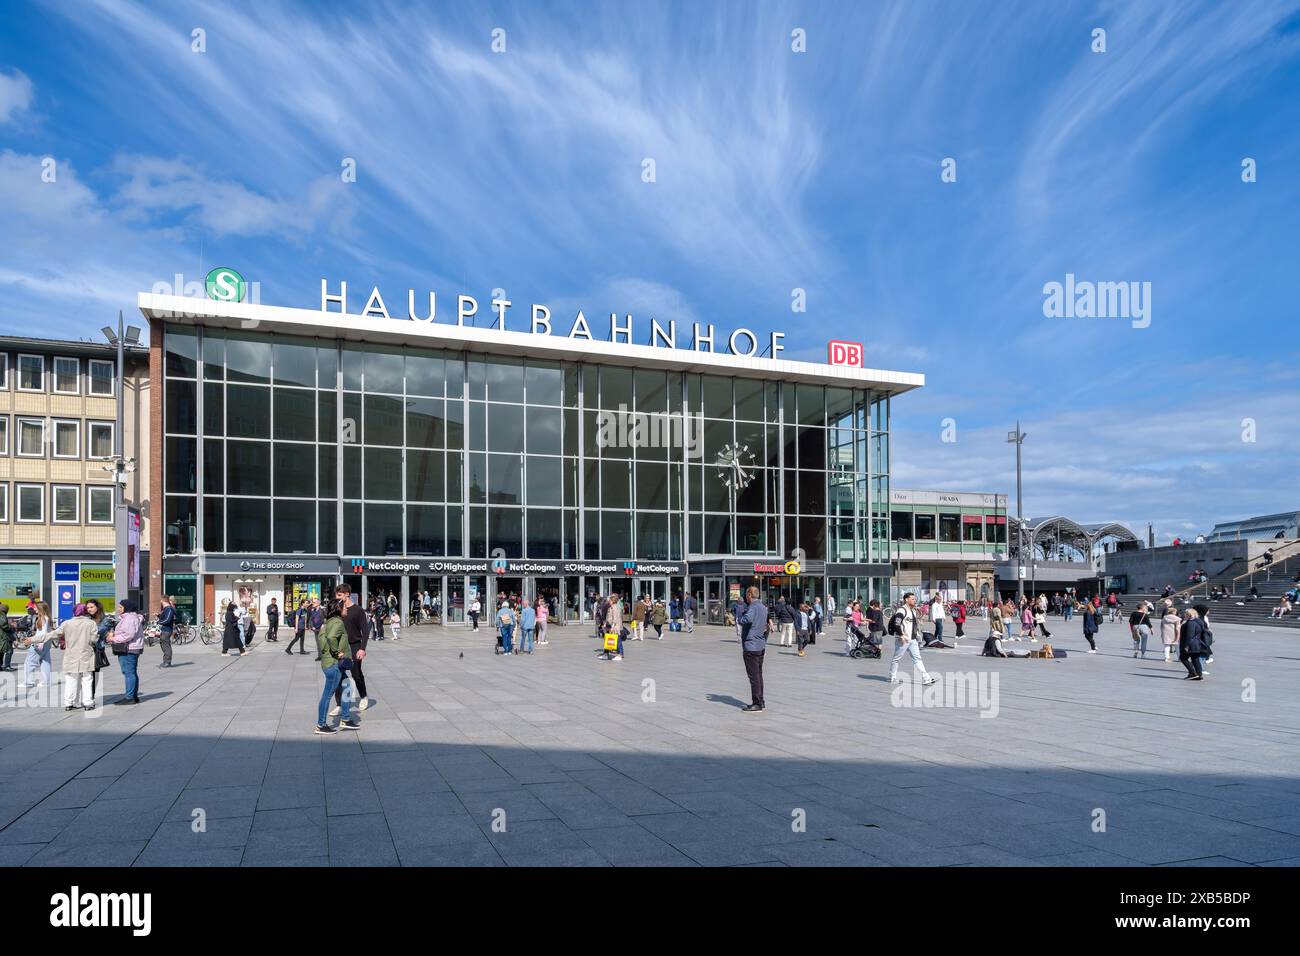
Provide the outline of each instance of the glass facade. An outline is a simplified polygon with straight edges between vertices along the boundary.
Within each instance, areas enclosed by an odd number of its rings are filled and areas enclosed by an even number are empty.
[[[169,325],[165,335],[164,455],[167,553],[277,554],[672,561],[744,555],[802,555],[805,560],[836,562],[889,561],[889,408],[887,395],[867,390],[581,362],[570,363]],[[611,421],[634,422],[644,412],[679,421],[670,441],[609,441]]]

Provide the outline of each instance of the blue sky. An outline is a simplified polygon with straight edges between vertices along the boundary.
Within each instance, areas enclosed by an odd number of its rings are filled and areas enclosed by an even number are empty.
[[[925,372],[928,385],[895,403],[895,486],[1014,492],[1014,455],[1003,439],[1018,417],[1026,431],[1025,512],[1155,525],[1161,542],[1249,514],[1300,508],[1296,431],[1300,416],[1300,350],[1296,346],[1300,130],[1300,1],[1221,3],[899,3],[146,4],[6,4],[0,34],[0,332],[88,337],[141,291],[224,263],[260,282],[263,303],[315,307],[321,276],[380,286],[395,313],[409,288],[488,298],[500,286],[514,303],[547,302],[558,316],[632,311],[642,336],[650,316],[786,332],[787,357],[823,360],[829,337],[864,341],[868,366]],[[1072,273],[1084,280],[1151,282],[1150,327],[1119,318],[1045,318],[1043,286]],[[357,182],[341,182],[343,159],[356,159]],[[806,290],[807,312],[791,312],[793,289]],[[1258,181],[1243,183],[1241,161],[1255,159]],[[956,159],[956,182],[941,182],[943,159]],[[191,50],[193,29],[206,30],[206,53]],[[791,50],[793,29],[806,31],[806,53]],[[56,181],[41,182],[43,159],[55,159]],[[1092,52],[1094,28],[1106,30],[1106,52]],[[956,442],[941,441],[944,419],[955,420]],[[656,182],[642,181],[644,159],[655,160]],[[505,30],[505,52],[492,51],[493,30]],[[1255,421],[1256,441],[1243,442],[1243,419]]]

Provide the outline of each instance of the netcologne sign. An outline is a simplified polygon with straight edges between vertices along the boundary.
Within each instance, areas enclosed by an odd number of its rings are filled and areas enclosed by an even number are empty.
[[[721,350],[724,344],[713,324],[692,323],[691,331],[679,331],[676,319],[665,323],[650,317],[646,345],[674,349],[680,348],[711,353]],[[320,309],[322,313],[354,315],[364,318],[393,319],[378,287],[374,285],[360,313],[348,312],[348,282],[339,281],[336,292],[331,292],[329,280],[322,278]],[[568,330],[558,329],[550,308],[544,304],[530,303],[527,332],[545,335],[562,334],[571,339],[595,340],[591,325],[581,308],[567,325]],[[434,323],[437,313],[436,292],[427,291],[427,305],[418,307],[416,289],[407,289],[405,316],[398,314],[396,318],[425,323]],[[759,356],[759,338],[752,330],[737,327],[725,340],[725,354],[752,357]],[[609,317],[608,343],[635,344],[633,314],[613,312]],[[480,302],[473,296],[459,293],[455,298],[455,310],[446,314],[446,321],[463,326],[480,314]],[[490,320],[500,331],[506,331],[507,312],[515,304],[508,299],[492,297],[489,309],[495,314]],[[784,332],[771,332],[765,353],[775,360],[784,349]]]

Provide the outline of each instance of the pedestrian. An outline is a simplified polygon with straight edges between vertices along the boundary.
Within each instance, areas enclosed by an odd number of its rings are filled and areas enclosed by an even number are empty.
[[[1110,623],[1115,623],[1118,617],[1119,605],[1118,595],[1112,590],[1108,595],[1106,601]]]
[[[663,640],[663,628],[667,619],[666,609],[662,600],[656,600],[650,613],[650,623],[655,628],[657,640]]]
[[[886,623],[879,599],[872,599],[865,614],[865,619],[867,627],[868,643],[872,645],[878,645],[883,644],[883,638],[886,628]]]
[[[85,615],[85,604],[75,605],[73,618],[65,622],[53,633],[64,641],[64,651],[61,664],[63,676],[63,695],[65,711],[70,711],[80,708],[90,711],[94,706],[94,675],[96,667],[95,643],[97,638],[96,623]]]
[[[1083,623],[1083,634],[1090,647],[1088,653],[1096,654],[1095,636],[1099,631],[1098,623],[1099,611],[1098,606],[1089,601],[1084,604],[1082,619]]]
[[[844,618],[846,649],[846,654],[851,652],[859,641],[863,640],[862,624],[863,618],[860,602],[850,601],[846,606]]]
[[[632,641],[644,641],[644,632],[648,610],[645,595],[640,595],[632,608]]]
[[[479,628],[479,618],[481,611],[481,605],[477,596],[473,596],[469,606],[469,615],[471,620],[473,632],[477,632]]]
[[[616,646],[612,654],[602,647],[602,655],[603,659],[614,661],[622,661],[624,656],[625,641],[629,638],[629,629],[624,625],[623,614],[623,605],[616,595],[611,595],[608,602],[602,605],[603,609],[600,630],[602,638],[605,633],[611,633],[616,635]]]
[[[799,606],[795,621],[795,629],[798,648],[797,656],[806,657],[806,648],[809,642],[812,630],[812,618],[811,607],[805,602]]]
[[[508,601],[502,603],[497,615],[497,623],[501,638],[500,644],[502,653],[508,656],[513,653],[512,643],[513,639],[513,633],[516,623],[516,619]]]
[[[1161,634],[1165,655],[1165,663],[1171,663],[1174,654],[1180,646],[1180,632],[1183,620],[1173,606],[1172,602],[1167,599],[1163,603],[1163,609],[1160,621]]]
[[[519,625],[521,632],[520,652],[528,654],[533,653],[536,624],[536,609],[527,601],[523,601],[519,616]]]
[[[693,593],[688,593],[685,598],[684,613],[686,631],[693,634],[698,606],[697,600]]]
[[[1197,605],[1184,611],[1184,621],[1179,635],[1180,660],[1188,671],[1185,680],[1204,680],[1203,662],[1208,653],[1208,645],[1205,640],[1206,626],[1201,616],[1204,605]]]
[[[347,602],[336,599],[329,602],[324,612],[325,620],[317,639],[324,680],[323,690],[318,703],[316,734],[333,734],[338,730],[329,725],[327,713],[330,697],[335,696],[339,698],[342,717],[340,728],[359,729],[360,723],[350,712],[351,699],[342,701],[341,684],[344,674],[353,664],[351,642],[344,618],[344,606]],[[354,609],[360,612],[360,608],[348,607],[349,611]]]
[[[1064,597],[1062,603],[1062,612],[1063,620],[1068,622],[1073,618],[1075,607],[1075,602],[1073,596],[1068,593]]]
[[[11,665],[14,642],[14,634],[9,618],[9,608],[7,604],[0,603],[0,671],[9,673],[13,669]]]
[[[84,607],[85,615],[96,626],[96,636],[94,653],[95,659],[95,668],[92,674],[92,691],[91,696],[92,702],[98,698],[97,686],[99,672],[110,666],[107,649],[107,638],[112,626],[112,619],[104,612],[98,600],[92,598],[86,601]]]
[[[751,690],[751,703],[741,709],[743,713],[762,713],[765,709],[763,666],[768,630],[768,609],[759,599],[759,588],[752,586],[746,591],[746,605],[741,610],[738,622],[741,627],[742,656]]]
[[[1039,631],[1045,640],[1050,640],[1051,635],[1046,626],[1046,600],[1044,596],[1040,595],[1037,601],[1034,602],[1032,616],[1033,625],[1031,629],[1031,639],[1035,630]]]
[[[550,608],[546,600],[539,598],[536,603],[535,612],[536,616],[537,642],[538,646],[546,646],[548,643],[547,636],[550,613]]]
[[[124,599],[118,603],[118,619],[107,639],[117,657],[125,682],[124,696],[114,703],[119,705],[140,703],[138,666],[139,658],[143,653],[145,638],[143,623],[134,602],[129,599]]]
[[[400,614],[395,611],[389,616],[389,626],[392,633],[392,638],[395,642],[400,640]]]
[[[163,660],[158,666],[162,668],[172,667],[172,640],[176,619],[176,610],[174,601],[170,596],[164,595],[161,600],[160,612],[158,620],[159,630],[159,641],[162,652]]]
[[[237,650],[240,656],[246,653],[240,629],[240,619],[235,602],[231,601],[226,604],[223,616],[223,633],[222,656],[229,656],[230,651]]]
[[[308,602],[304,599],[299,602],[297,608],[291,611],[288,622],[293,629],[293,637],[285,650],[286,654],[292,655],[295,642],[300,646],[300,655],[305,655],[305,636],[309,613]]]
[[[921,630],[920,621],[916,611],[916,595],[912,592],[906,592],[903,597],[903,603],[891,617],[889,629],[895,638],[895,652],[891,661],[889,679],[890,684],[900,683],[897,673],[899,664],[904,654],[910,654],[915,668],[920,671],[923,685],[935,684],[938,680],[927,673],[919,649]]]
[[[329,716],[339,715],[344,703],[343,686],[344,678],[350,678],[357,695],[357,712],[365,711],[368,707],[368,695],[366,681],[363,671],[363,661],[367,655],[368,633],[365,611],[353,601],[351,587],[346,584],[338,584],[335,590],[335,601],[349,646],[350,665],[345,665],[338,684],[334,690],[336,705]],[[324,614],[328,615],[328,603]]]
[[[51,682],[52,641],[50,637],[53,630],[49,607],[45,602],[36,602],[30,615],[31,622],[31,641],[28,647],[25,663],[25,688],[35,687],[42,688],[48,686]],[[41,674],[39,683],[35,682],[34,675],[38,668]]]
[[[963,628],[967,618],[967,609],[965,600],[960,600],[955,605],[953,611],[953,620],[955,631],[955,641],[960,639],[965,636]]]
[[[1129,623],[1133,642],[1133,657],[1138,658],[1140,653],[1144,659],[1147,651],[1147,644],[1151,634],[1151,626],[1149,606],[1145,600],[1138,602],[1135,611],[1131,614]]]
[[[319,649],[319,638],[324,622],[324,611],[319,597],[313,596],[310,601],[308,616],[308,626],[313,630],[313,638]],[[343,609],[346,615],[352,604]],[[318,651],[317,661],[322,661]]]
[[[1028,638],[1032,642],[1037,642],[1037,639],[1034,635],[1034,617],[1031,603],[1026,599],[1020,606],[1019,616],[1021,627],[1021,631],[1020,635],[1022,639]]]
[[[280,609],[277,603],[277,599],[273,596],[266,611],[267,633],[267,642],[278,642],[278,628],[280,621]]]
[[[795,617],[793,611],[783,596],[778,596],[775,603],[774,618],[780,632],[780,646],[794,646],[795,640]]]
[[[833,593],[828,593],[826,601],[826,618],[828,625],[833,624],[836,610],[836,601]]]
[[[939,593],[935,593],[932,597],[930,611],[930,617],[934,624],[934,628],[933,643],[942,643],[943,624],[946,618],[946,611],[943,599]]]

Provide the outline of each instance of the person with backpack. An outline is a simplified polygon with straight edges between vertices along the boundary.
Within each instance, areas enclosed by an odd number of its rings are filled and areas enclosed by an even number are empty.
[[[966,602],[962,600],[955,604],[952,615],[955,631],[955,639],[958,640],[965,636],[963,629],[967,616]]]
[[[307,627],[308,613],[308,602],[303,598],[295,610],[291,611],[287,621],[293,629],[293,637],[285,650],[285,654],[293,654],[293,647],[296,642],[300,648],[300,654],[305,655],[305,635]]]
[[[889,633],[895,637],[895,652],[890,664],[889,679],[890,684],[901,683],[897,675],[899,664],[904,654],[910,654],[915,668],[920,671],[923,685],[937,684],[937,679],[926,671],[919,648],[921,631],[919,617],[916,610],[916,594],[908,591],[903,597],[903,602],[891,617],[888,629]]]
[[[1096,654],[1095,636],[1099,630],[1098,621],[1100,613],[1099,606],[1088,600],[1084,605],[1082,617],[1083,634],[1090,647],[1088,653]]]
[[[500,652],[508,656],[515,652],[512,645],[514,627],[516,623],[514,614],[508,601],[501,604],[497,617],[497,623],[500,636]]]

